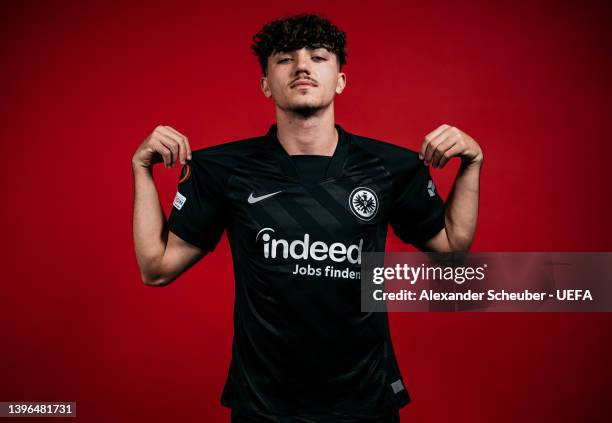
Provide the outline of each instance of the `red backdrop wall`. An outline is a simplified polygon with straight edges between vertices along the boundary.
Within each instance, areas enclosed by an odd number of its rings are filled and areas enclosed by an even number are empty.
[[[88,422],[229,421],[229,412],[218,403],[229,365],[232,333],[233,277],[227,238],[212,253],[167,288],[154,289],[141,283],[133,250],[131,220],[133,192],[130,156],[157,124],[171,125],[189,136],[193,149],[263,133],[274,120],[273,104],[258,91],[259,67],[249,50],[251,36],[270,18],[312,10],[328,17],[348,33],[348,88],[336,101],[336,120],[349,131],[418,149],[423,136],[444,122],[458,127],[474,137],[484,150],[480,218],[473,251],[611,251],[609,170],[611,82],[610,10],[605,2],[469,2],[312,1],[299,6],[277,0],[262,2],[152,2],[21,2],[3,7],[1,49],[1,180],[3,236],[0,302],[0,401],[77,401],[78,419]],[[610,419],[611,375],[610,314],[400,313],[390,315],[395,348],[413,403],[401,410],[403,420],[418,422],[596,421]],[[179,170],[160,167],[154,172],[165,212],[170,212]],[[444,197],[448,193],[458,167],[456,163],[432,172]],[[390,234],[387,250],[411,250]]]

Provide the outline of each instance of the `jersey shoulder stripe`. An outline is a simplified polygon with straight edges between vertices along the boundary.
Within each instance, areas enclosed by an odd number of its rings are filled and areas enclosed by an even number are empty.
[[[389,142],[358,135],[353,135],[352,149],[362,151],[361,155],[355,152],[348,156],[353,159],[348,163],[348,166],[355,165],[355,161],[364,161],[368,158],[375,158],[379,160],[382,167],[398,182],[402,184],[411,179],[419,170],[423,166],[423,162],[419,158],[417,152],[406,147]]]

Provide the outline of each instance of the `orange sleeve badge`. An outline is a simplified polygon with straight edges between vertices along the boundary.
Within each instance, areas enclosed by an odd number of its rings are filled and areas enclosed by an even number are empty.
[[[179,184],[185,181],[189,178],[191,171],[190,173],[190,168],[189,164],[186,164],[182,167],[179,179]]]

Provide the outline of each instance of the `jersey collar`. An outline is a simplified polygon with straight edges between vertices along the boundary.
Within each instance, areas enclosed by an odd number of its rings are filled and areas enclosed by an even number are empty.
[[[271,154],[276,158],[284,174],[293,179],[300,180],[299,175],[295,166],[289,155],[284,148],[278,139],[277,134],[277,124],[272,124],[269,129],[264,138],[267,146],[270,150]],[[350,142],[350,134],[343,130],[340,125],[335,124],[338,134],[338,142],[326,172],[324,179],[341,176],[348,153]]]

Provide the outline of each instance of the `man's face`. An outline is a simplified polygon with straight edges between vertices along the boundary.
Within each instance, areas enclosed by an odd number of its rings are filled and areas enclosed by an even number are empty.
[[[261,89],[266,97],[272,97],[279,109],[306,114],[327,107],[333,100],[335,94],[340,94],[345,87],[346,77],[344,73],[340,72],[336,55],[323,48],[310,49],[304,48],[288,52],[277,52],[268,57],[268,64],[267,75],[261,78]]]

